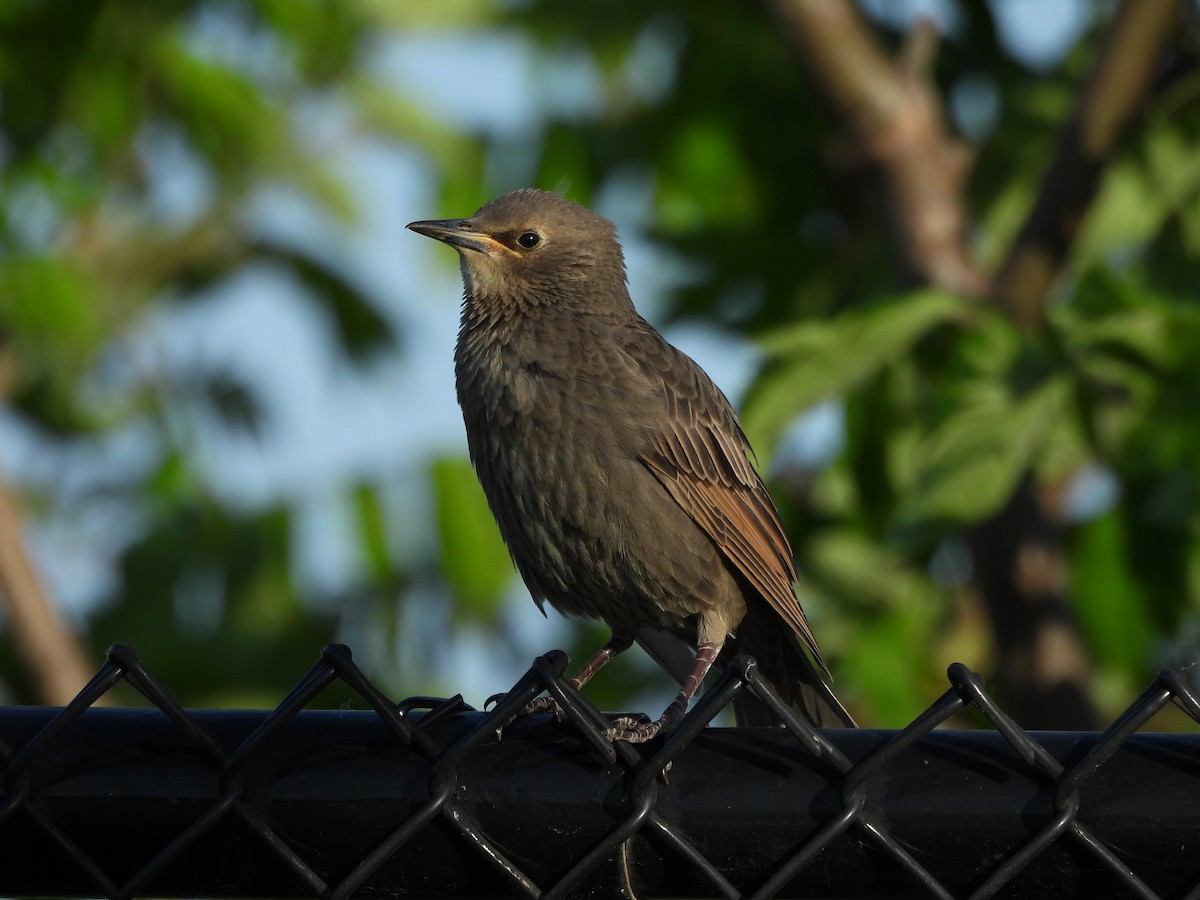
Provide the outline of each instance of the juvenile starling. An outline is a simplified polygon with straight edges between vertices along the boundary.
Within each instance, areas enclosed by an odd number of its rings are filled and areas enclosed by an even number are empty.
[[[465,296],[455,356],[458,399],[463,412],[472,463],[517,568],[540,607],[547,601],[562,614],[603,619],[613,636],[573,678],[578,688],[636,639],[653,650],[665,632],[697,648],[677,697],[654,723],[619,718],[612,729],[614,739],[641,742],[677,725],[712,663],[742,652],[756,657],[762,673],[788,702],[820,727],[854,725],[798,644],[799,637],[823,669],[820,652],[793,589],[795,573],[789,545],[772,501],[747,456],[748,444],[730,403],[696,363],[670,344],[636,312],[628,293],[623,255],[612,222],[553,193],[524,189],[498,197],[466,219],[412,222],[407,228],[455,247],[460,257]]]

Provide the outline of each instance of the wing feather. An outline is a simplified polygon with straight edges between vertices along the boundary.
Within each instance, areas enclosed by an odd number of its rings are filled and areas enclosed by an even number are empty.
[[[766,599],[774,610],[803,640],[818,663],[825,668],[820,651],[794,591],[796,574],[788,541],[771,498],[750,460],[748,443],[728,401],[695,363],[679,352],[677,359],[658,359],[653,371],[662,379],[667,413],[641,453],[642,462],[756,591]],[[630,354],[639,362],[649,357],[644,353]]]

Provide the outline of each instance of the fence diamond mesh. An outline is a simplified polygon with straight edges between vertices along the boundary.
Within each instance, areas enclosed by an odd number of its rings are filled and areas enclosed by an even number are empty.
[[[429,896],[932,897],[1107,896],[1200,898],[1200,734],[1143,734],[1142,727],[1171,702],[1200,724],[1200,703],[1184,669],[1167,669],[1104,733],[1026,732],[999,708],[977,675],[958,663],[949,667],[949,690],[902,731],[815,730],[781,703],[749,657],[737,659],[667,739],[645,745],[611,744],[605,737],[608,719],[565,681],[566,656],[549,652],[488,712],[476,711],[457,698],[390,701],[355,666],[348,648],[333,644],[272,712],[185,710],[129,647],[116,644],[94,679],[67,708],[0,708],[0,894],[7,896]],[[705,727],[741,691],[751,691],[781,715],[784,729],[730,729]],[[313,699],[337,680],[361,697],[369,711],[308,709]],[[96,700],[124,680],[151,701],[148,709],[94,709]],[[562,720],[518,715],[543,690],[559,700]],[[970,706],[993,726],[975,731],[936,729]]]

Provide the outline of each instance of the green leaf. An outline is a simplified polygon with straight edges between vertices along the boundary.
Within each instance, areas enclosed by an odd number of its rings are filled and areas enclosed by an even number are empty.
[[[437,3],[397,3],[392,0],[361,0],[356,5],[379,23],[381,30],[394,30],[401,34],[424,29],[438,30],[455,27],[476,28],[491,25],[503,15],[504,7],[489,3],[481,3],[476,0],[441,0]]]
[[[95,345],[103,335],[102,321],[84,275],[68,263],[41,257],[16,257],[0,261],[0,327],[9,332],[9,337],[41,348],[44,353],[54,347],[72,354]]]
[[[818,633],[827,650],[834,650],[840,659],[836,670],[847,673],[856,689],[865,695],[875,713],[870,724],[886,728],[904,725],[928,703],[927,687],[931,652],[937,643],[940,621],[945,604],[941,593],[925,572],[903,557],[847,527],[827,530],[804,546],[802,585],[816,584],[831,597],[817,611],[840,609],[841,615],[819,624]],[[945,664],[938,660],[935,669]]]
[[[927,647],[931,633],[929,617],[926,611],[895,609],[874,618],[860,622],[860,627],[841,661],[843,667],[854,674],[856,686],[865,694],[875,714],[870,721],[871,727],[898,728],[906,726],[930,701],[925,689],[927,658],[918,648]]]
[[[260,255],[285,263],[312,293],[314,298],[329,315],[341,348],[352,361],[362,361],[379,351],[395,344],[397,336],[390,322],[384,318],[359,288],[339,272],[318,259],[289,249],[268,245],[259,245]]]
[[[1117,159],[1108,166],[1098,194],[1089,211],[1077,240],[1077,254],[1084,259],[1098,259],[1118,248],[1125,247],[1144,239],[1158,229],[1169,210],[1169,202],[1157,193],[1145,169],[1137,160]]]
[[[827,529],[804,544],[803,559],[804,579],[811,577],[840,595],[852,598],[875,614],[890,608],[907,608],[930,605],[936,599],[936,592],[926,576],[900,555],[872,541],[850,527]]]
[[[502,593],[513,577],[513,566],[472,468],[466,460],[455,458],[440,458],[433,463],[431,473],[443,570],[463,611],[482,621],[494,622],[499,612]]]
[[[686,123],[675,132],[671,147],[658,172],[656,201],[659,225],[668,233],[677,234],[692,232],[710,223],[719,223],[722,228],[743,224],[752,219],[757,209],[754,183],[747,169],[748,165],[727,123],[706,114]]]
[[[1119,668],[1129,675],[1142,677],[1150,662],[1156,638],[1156,629],[1129,565],[1127,550],[1129,524],[1118,509],[1087,523],[1073,531],[1070,549],[1076,610],[1090,647],[1102,663]]]
[[[0,341],[10,351],[4,356],[7,367],[3,375],[11,403],[46,427],[63,434],[94,429],[98,423],[75,392],[75,380],[87,372],[107,338],[104,310],[87,276],[68,262],[39,257],[14,257],[0,261]]]
[[[136,75],[127,64],[118,62],[92,68],[85,76],[74,79],[67,101],[71,113],[99,149],[108,152],[130,140],[139,124],[136,103]]]
[[[386,520],[383,505],[375,488],[365,483],[354,486],[352,494],[358,527],[361,550],[372,578],[378,584],[386,584],[393,579],[394,568],[388,542]]]
[[[937,325],[963,315],[968,308],[964,300],[945,292],[925,289],[832,320],[812,321],[778,330],[762,339],[771,361],[750,394],[742,417],[753,445],[767,455],[794,417],[824,398],[844,395],[910,350],[925,335]]]
[[[346,90],[354,105],[358,120],[365,128],[420,147],[445,170],[457,174],[481,166],[483,155],[478,144],[452,130],[427,113],[417,104],[371,79],[359,78],[348,83]],[[453,215],[464,215],[463,209]]]
[[[1082,232],[1077,240],[1079,257],[1101,259],[1114,251],[1138,244],[1161,231],[1167,219],[1178,211],[1195,209],[1197,192],[1200,187],[1200,154],[1194,138],[1187,136],[1172,121],[1164,121],[1147,128],[1140,142],[1140,156],[1117,159],[1109,165],[1097,196],[1085,220]]]
[[[282,175],[316,202],[322,211],[329,214],[342,226],[350,226],[356,224],[359,211],[349,187],[327,162],[312,157],[293,147],[287,153],[282,154],[273,173],[277,177]]]
[[[1033,183],[1019,179],[1013,179],[1007,183],[994,200],[981,214],[980,231],[977,253],[980,262],[992,268],[999,266],[1027,217],[1035,195]]]
[[[996,384],[983,384],[963,394],[958,409],[927,437],[917,452],[917,475],[911,492],[901,507],[900,520],[905,526],[924,521],[978,522],[998,509],[1009,497],[1016,484],[1033,463],[1058,417],[1066,413],[1071,395],[1071,381],[1065,376],[1054,376],[1019,399]]]
[[[167,34],[151,48],[151,56],[163,95],[171,111],[186,129],[193,145],[201,155],[227,176],[240,177],[249,174],[246,170],[248,161],[261,162],[283,142],[284,126],[280,112],[269,106],[254,85],[240,74],[190,55],[174,34]]]
[[[270,26],[279,34],[289,39],[294,58],[309,81],[318,84],[334,82],[351,68],[362,37],[368,25],[363,10],[356,4],[339,3],[329,4],[296,3],[289,0],[255,0],[255,6]]]
[[[1129,274],[1115,272],[1107,267],[1093,267],[1082,276],[1072,301],[1052,312],[1051,321],[1064,342],[1094,356],[1100,354],[1133,362],[1159,371],[1191,365],[1195,348],[1200,345],[1200,311],[1195,305],[1162,295],[1140,284]]]

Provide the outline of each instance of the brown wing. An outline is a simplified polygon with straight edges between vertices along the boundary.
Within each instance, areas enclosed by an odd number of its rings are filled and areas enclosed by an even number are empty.
[[[632,354],[639,364],[662,379],[666,408],[660,424],[641,457],[644,464],[745,578],[803,640],[819,664],[825,668],[820,651],[793,589],[796,575],[789,544],[771,498],[748,457],[749,444],[727,399],[692,360],[666,343],[655,333],[637,337],[638,352]]]

